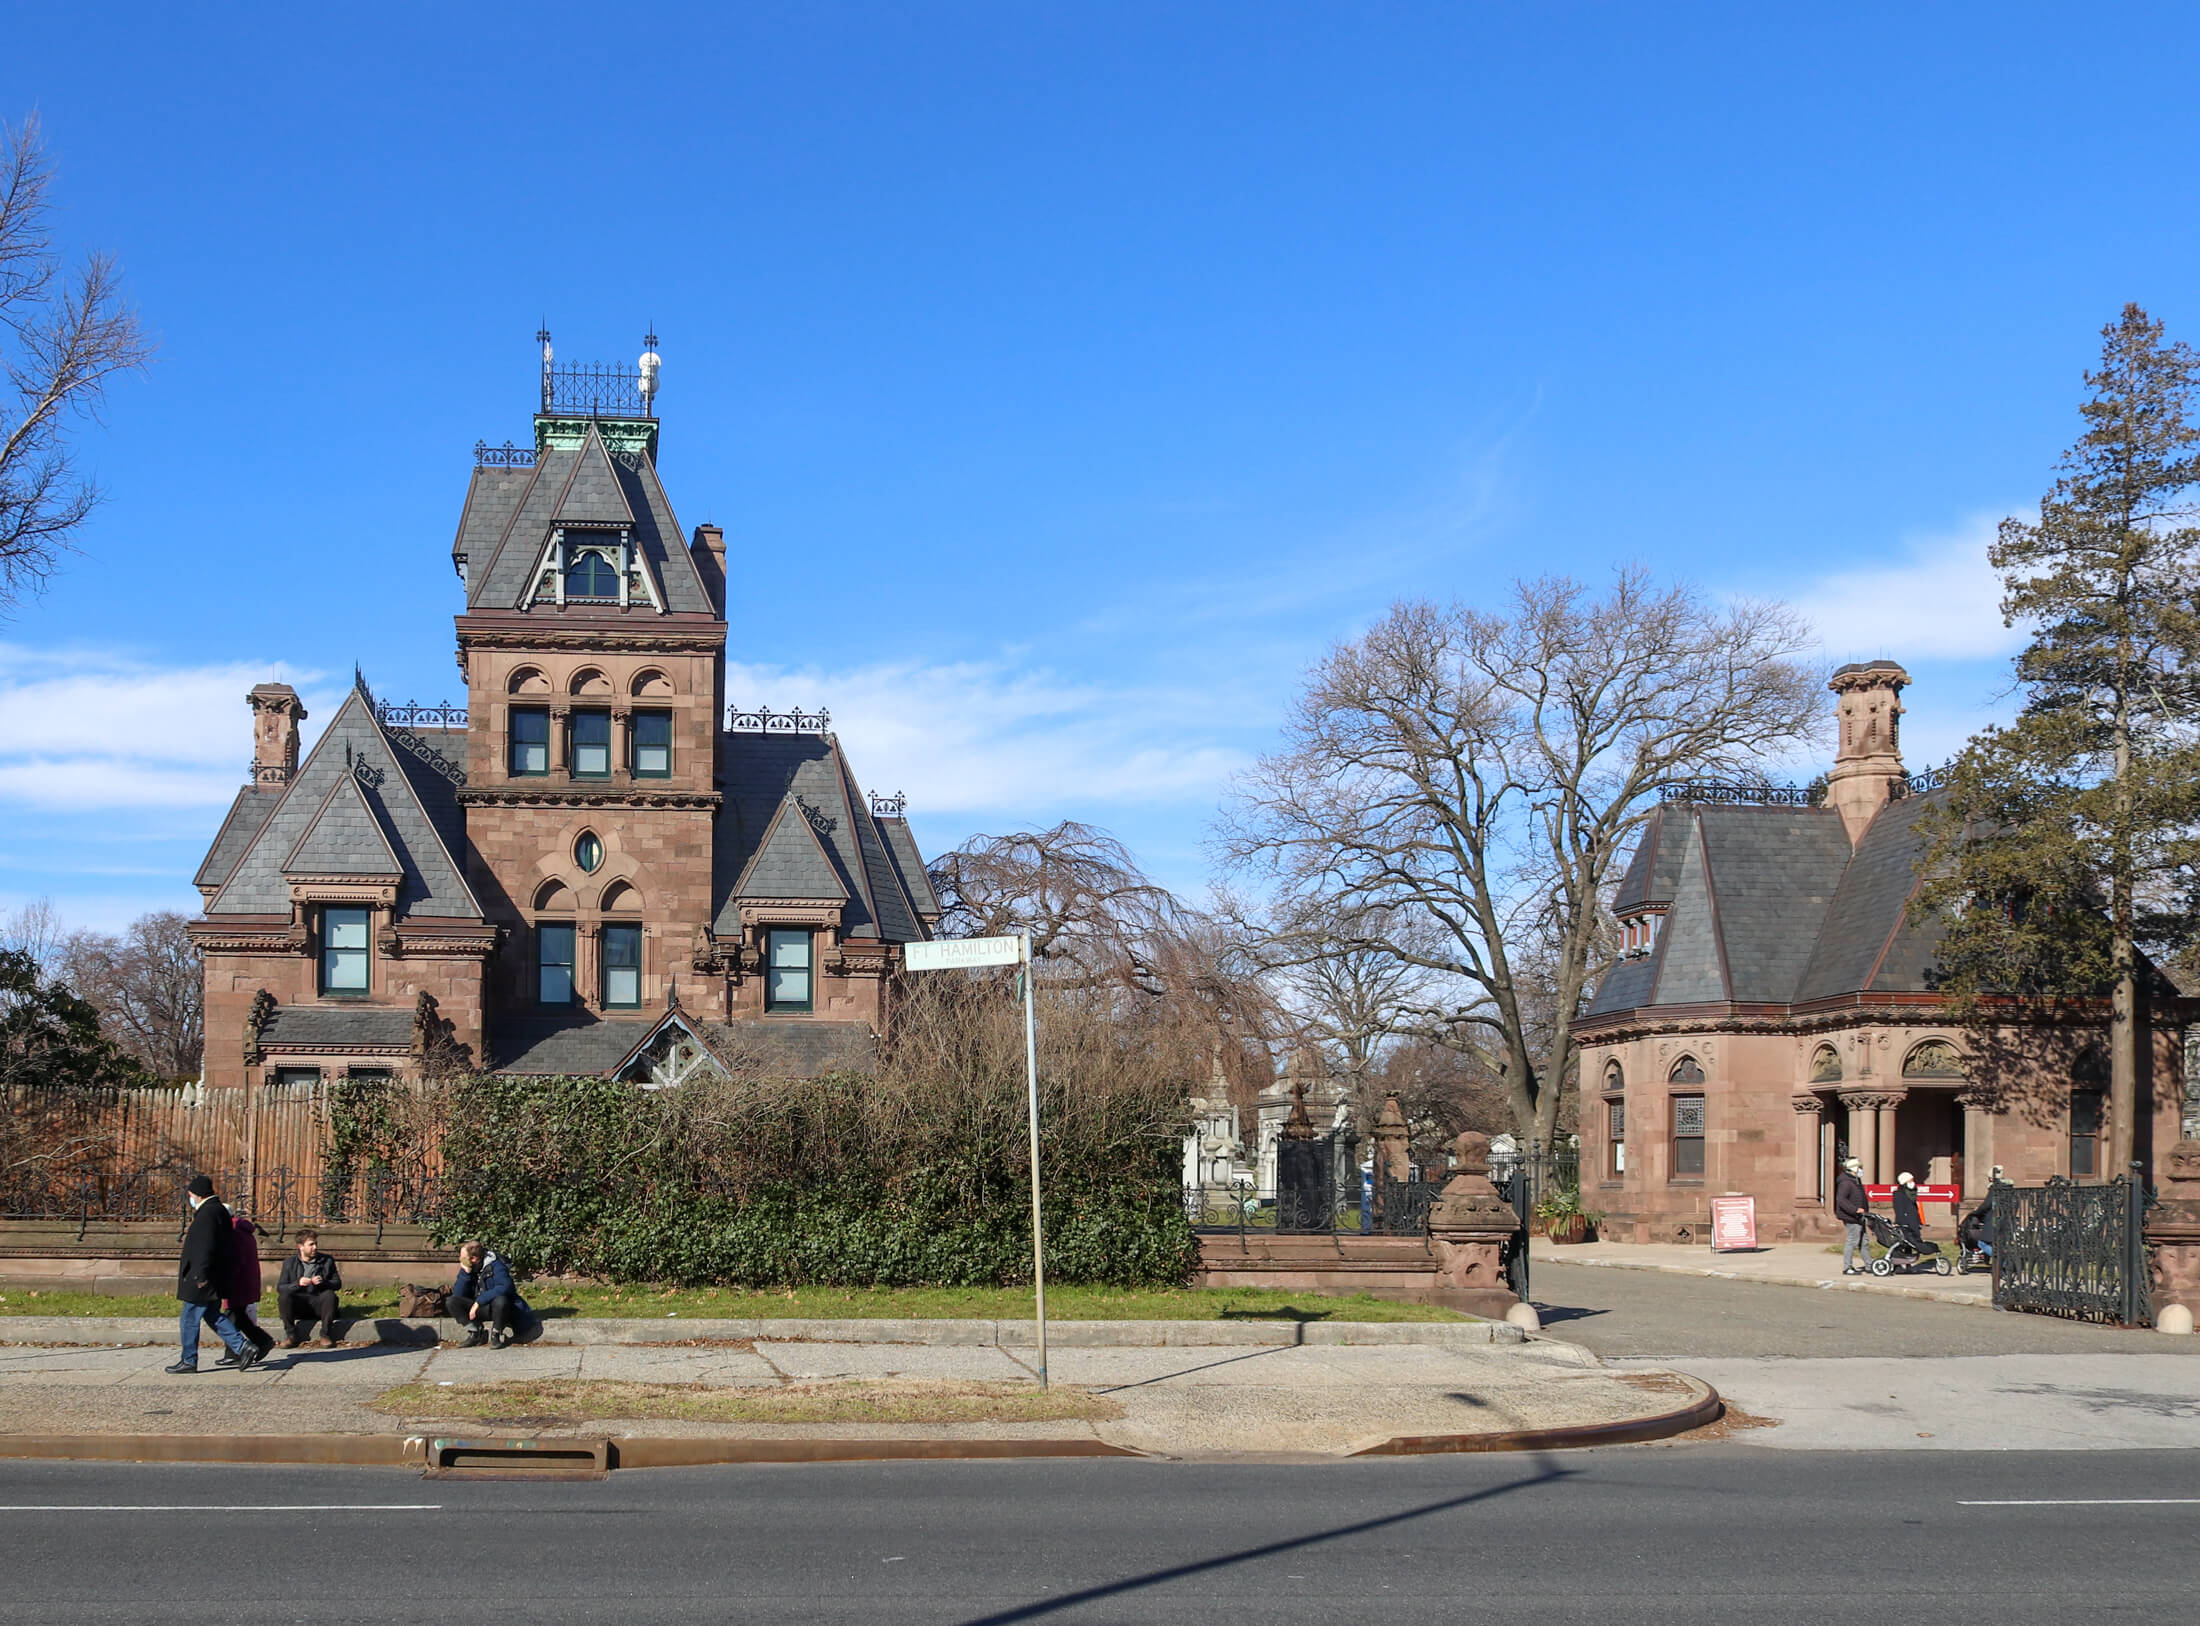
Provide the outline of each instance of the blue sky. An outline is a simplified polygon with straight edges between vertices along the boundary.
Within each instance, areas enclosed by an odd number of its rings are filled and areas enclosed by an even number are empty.
[[[1720,592],[1786,596],[1817,618],[1828,662],[1888,653],[1911,667],[1910,756],[1935,761],[1992,712],[2010,647],[1982,552],[1994,518],[2037,499],[2075,426],[2081,373],[2126,298],[2198,338],[2192,13],[2170,8],[1116,4],[389,9],[328,20],[311,8],[16,8],[0,56],[0,117],[42,111],[70,247],[113,251],[162,353],[83,443],[110,495],[62,577],[0,630],[0,909],[43,894],[82,925],[197,903],[187,882],[249,755],[245,688],[287,674],[324,721],[355,660],[389,698],[455,698],[448,550],[476,439],[527,439],[538,322],[568,359],[630,360],[652,322],[663,341],[663,470],[683,522],[723,523],[734,558],[734,698],[830,707],[867,783],[907,791],[924,845],[1071,815],[1113,827],[1173,885],[1199,889],[1206,827],[1228,774],[1266,748],[1300,672],[1403,595],[1493,601],[1513,575],[1641,562]]]

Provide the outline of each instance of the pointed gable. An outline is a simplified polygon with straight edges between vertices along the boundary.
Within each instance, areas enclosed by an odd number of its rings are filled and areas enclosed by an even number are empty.
[[[336,779],[281,868],[285,877],[401,880],[404,871],[380,823],[364,798],[357,777],[349,773]]]
[[[850,894],[794,794],[790,793],[781,803],[764,838],[733,890],[736,899],[775,899],[846,902]]]
[[[1667,839],[1679,838],[1683,844],[1678,882],[1659,943],[1655,1003],[1662,1005],[1717,1003],[1731,998],[1720,939],[1716,900],[1699,817],[1690,817],[1681,829],[1667,831]]]
[[[635,520],[598,430],[591,424],[584,443],[574,459],[551,519],[551,527],[572,526],[631,528]]]

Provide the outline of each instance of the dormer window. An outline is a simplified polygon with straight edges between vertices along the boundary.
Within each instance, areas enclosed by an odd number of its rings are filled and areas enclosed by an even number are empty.
[[[601,549],[593,548],[573,552],[569,541],[569,556],[564,578],[564,595],[567,600],[582,599],[617,601],[619,597],[619,572]]]

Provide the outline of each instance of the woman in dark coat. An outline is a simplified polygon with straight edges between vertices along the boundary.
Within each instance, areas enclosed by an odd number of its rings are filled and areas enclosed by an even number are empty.
[[[1922,1222],[1917,1191],[1913,1176],[1905,1171],[1899,1175],[1892,1196],[1893,1215],[1896,1226],[1913,1244],[1922,1247]]]
[[[250,1218],[232,1213],[230,1247],[224,1279],[224,1294],[237,1329],[256,1349],[263,1360],[274,1348],[274,1338],[258,1325],[257,1308],[264,1287],[257,1244],[259,1229]],[[235,1365],[234,1357],[226,1357],[216,1365]]]

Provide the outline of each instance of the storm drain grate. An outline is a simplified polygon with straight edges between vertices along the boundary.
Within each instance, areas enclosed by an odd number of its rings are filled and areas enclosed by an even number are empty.
[[[604,1477],[610,1468],[609,1441],[556,1438],[481,1439],[433,1438],[426,1441],[427,1476],[446,1478],[549,1479],[594,1479]]]

